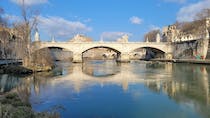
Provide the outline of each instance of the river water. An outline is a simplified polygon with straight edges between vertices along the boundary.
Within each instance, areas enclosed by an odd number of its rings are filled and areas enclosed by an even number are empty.
[[[64,62],[59,62],[57,68],[50,72],[44,73],[39,73],[26,77],[22,77],[10,75],[0,75],[0,85],[1,93],[13,90],[17,91],[23,100],[30,101],[33,109],[38,112],[45,111],[58,112],[62,118],[209,118],[210,116],[210,66],[204,65],[182,64],[163,63],[151,62],[133,61],[130,63],[117,63],[114,61],[104,61],[96,60],[94,61],[88,61],[82,64],[75,64]]]

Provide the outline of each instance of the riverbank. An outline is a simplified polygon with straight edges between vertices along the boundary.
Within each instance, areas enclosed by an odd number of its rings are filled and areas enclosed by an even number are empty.
[[[210,65],[210,60],[195,59],[169,59],[171,60],[167,59],[152,59],[149,61],[153,61],[166,62],[181,63],[186,63],[195,64],[199,64]]]
[[[20,65],[1,65],[0,68],[0,74],[11,74],[24,75],[28,75],[33,73],[34,72],[30,69],[24,67]]]
[[[53,67],[47,66],[36,66],[27,68],[21,65],[13,64],[9,64],[11,65],[0,65],[0,74],[10,74],[25,75],[29,75],[35,72],[44,72],[49,71],[53,69]]]
[[[11,93],[6,93],[2,95],[0,95],[0,118],[59,118],[59,115],[56,113],[40,112],[42,113],[35,112],[33,111],[31,106],[29,102],[27,102],[21,101],[20,97],[14,92],[9,92]]]

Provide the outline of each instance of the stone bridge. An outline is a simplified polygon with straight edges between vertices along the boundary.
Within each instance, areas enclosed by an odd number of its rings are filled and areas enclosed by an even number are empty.
[[[136,49],[141,48],[153,48],[161,51],[165,53],[165,58],[167,59],[171,59],[173,50],[172,45],[171,43],[163,42],[53,42],[45,42],[37,41],[32,44],[33,50],[34,51],[42,49],[42,48],[55,47],[61,48],[73,52],[73,62],[82,62],[82,54],[87,51],[94,48],[106,48],[114,50],[118,55],[118,61],[123,62],[129,62],[130,60],[130,56],[129,54]]]

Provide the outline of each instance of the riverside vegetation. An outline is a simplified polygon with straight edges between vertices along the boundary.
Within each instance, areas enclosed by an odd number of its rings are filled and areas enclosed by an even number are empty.
[[[5,95],[0,95],[0,117],[3,118],[59,118],[59,114],[55,113],[43,112],[42,113],[36,112],[33,111],[31,106],[29,102],[25,101],[22,101],[19,97],[15,92],[10,92],[12,93],[8,93]]]

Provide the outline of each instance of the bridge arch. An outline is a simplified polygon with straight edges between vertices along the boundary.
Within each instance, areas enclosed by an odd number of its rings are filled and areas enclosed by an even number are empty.
[[[56,46],[44,46],[46,47],[36,48],[36,49],[32,51],[32,56],[40,53],[38,52],[41,51],[45,49],[49,49],[47,53],[49,53],[46,55],[49,55],[52,59],[52,60],[56,61],[60,60],[58,61],[63,60],[72,60],[73,56],[73,51],[70,50],[64,47]]]
[[[144,47],[139,47],[133,50],[128,54],[130,54],[130,58],[133,59],[144,59],[148,60],[154,58],[165,58],[165,54],[168,52],[165,52],[165,50],[159,48],[148,46],[142,46]]]
[[[92,46],[94,47],[89,47],[83,50],[82,53],[83,53],[89,50],[97,48],[103,48],[110,49],[118,53],[121,53],[119,50],[112,47],[106,46]]]
[[[81,54],[83,61],[84,59],[86,54],[84,54],[89,52],[87,51],[90,51],[94,49],[97,49],[95,50],[100,49],[102,50],[102,53],[98,52],[94,52],[98,54],[95,55],[100,55],[101,57],[108,58],[117,59],[121,53],[120,51],[114,48],[107,46],[92,46],[94,47],[90,47],[83,50]],[[92,53],[94,53],[93,51]],[[105,50],[106,49],[108,50]],[[106,52],[103,52],[104,51]],[[89,55],[90,57],[90,54]]]
[[[144,49],[142,48],[147,49],[148,48],[158,50],[164,53],[167,53],[167,51],[158,47],[148,46],[144,46],[140,47],[137,47],[130,51],[132,52],[138,49]]]
[[[129,52],[132,52],[138,49],[147,48],[155,49],[165,53],[169,52],[167,51],[169,50],[165,47],[164,47],[157,45],[153,45],[147,44],[149,45],[136,46],[132,47],[131,51]]]

